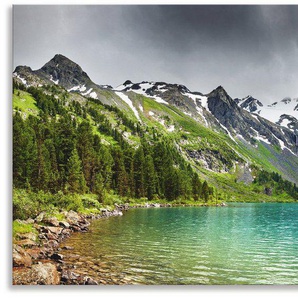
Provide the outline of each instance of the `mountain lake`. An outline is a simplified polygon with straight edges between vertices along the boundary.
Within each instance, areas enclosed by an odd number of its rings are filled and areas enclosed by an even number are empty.
[[[184,207],[131,209],[121,216],[91,221],[90,230],[86,233],[75,233],[63,244],[74,249],[63,251],[65,266],[71,266],[77,272],[87,274],[102,283],[109,284],[133,284],[174,285],[181,284],[196,285],[205,284],[209,285],[230,284],[298,284],[298,204],[282,203],[229,203],[227,207]]]

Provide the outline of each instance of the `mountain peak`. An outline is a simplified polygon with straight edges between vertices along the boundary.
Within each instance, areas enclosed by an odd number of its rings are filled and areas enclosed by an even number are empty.
[[[133,84],[132,81],[128,80],[127,80],[122,84],[125,86]]]
[[[228,94],[224,88],[221,85],[219,86],[215,89],[209,93],[209,96],[216,97],[216,96],[220,96],[220,98],[224,97],[228,97]]]
[[[42,67],[38,72],[42,74],[52,81],[62,86],[67,89],[71,88],[75,86],[82,86],[89,83],[91,81],[89,77],[82,69],[79,65],[68,58],[60,54],[56,54],[53,58]]]

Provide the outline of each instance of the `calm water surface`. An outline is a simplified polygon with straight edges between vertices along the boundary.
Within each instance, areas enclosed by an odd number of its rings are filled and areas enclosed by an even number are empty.
[[[93,221],[88,233],[73,235],[65,244],[74,247],[72,251],[65,254],[79,254],[84,262],[78,262],[78,267],[85,267],[85,271],[92,270],[92,275],[96,277],[96,273],[92,268],[94,263],[102,267],[106,273],[126,283],[155,284],[298,284],[298,204],[277,204],[273,203],[255,204],[231,204],[227,207],[197,207],[134,209],[130,210],[121,217],[115,217]]]

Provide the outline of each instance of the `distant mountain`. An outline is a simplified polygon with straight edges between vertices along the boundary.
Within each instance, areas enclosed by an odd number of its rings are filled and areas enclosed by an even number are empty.
[[[244,97],[246,98],[240,99],[236,98],[235,100],[240,107],[249,112],[253,112],[258,113],[258,112],[263,105],[258,99],[256,99],[249,95],[250,96]]]
[[[279,125],[286,127],[291,130],[298,132],[298,98],[291,98],[287,97],[278,102],[274,102],[273,104],[263,105],[260,101],[256,99],[251,96],[248,96],[242,99],[234,99],[240,107],[252,113],[257,114],[270,121]]]
[[[240,99],[232,99],[221,85],[207,94],[196,91],[191,91],[185,85],[162,82],[143,81],[136,83],[129,80],[114,88],[108,85],[100,85],[93,82],[88,75],[79,65],[62,55],[56,55],[40,69],[35,71],[26,66],[18,66],[13,73],[14,81],[24,85],[41,88],[45,85],[57,86],[68,92],[70,100],[79,100],[73,95],[80,96],[80,103],[89,98],[96,100],[108,106],[115,106],[124,112],[140,126],[147,130],[153,127],[159,135],[167,135],[172,136],[183,157],[201,167],[216,172],[228,172],[236,168],[238,164],[265,166],[269,169],[273,168],[282,173],[289,180],[298,182],[297,132],[298,124],[297,118],[298,108],[298,99],[286,98],[269,106],[264,106],[261,101],[250,96]],[[126,131],[120,132],[132,143],[136,140]],[[123,123],[119,119],[111,122],[113,128],[116,122]]]

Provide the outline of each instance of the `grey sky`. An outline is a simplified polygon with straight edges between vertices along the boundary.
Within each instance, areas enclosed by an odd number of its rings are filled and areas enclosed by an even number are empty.
[[[19,6],[14,6],[14,67],[18,65],[27,65],[34,69],[40,68],[57,53],[63,54],[80,65],[89,75],[94,82],[101,84],[119,85],[128,79],[136,82],[147,80],[185,84],[190,90],[208,93],[219,85],[223,86],[232,97],[243,97],[249,94],[265,102],[274,102],[287,96],[298,97],[298,6],[240,6],[209,6],[199,5],[195,6],[183,5],[147,6],[143,5],[109,6]]]

